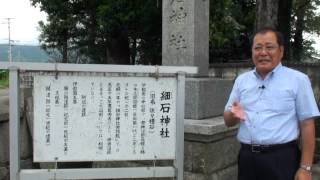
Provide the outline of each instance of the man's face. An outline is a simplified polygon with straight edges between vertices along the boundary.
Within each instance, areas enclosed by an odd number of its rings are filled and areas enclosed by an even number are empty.
[[[280,62],[283,56],[284,48],[277,43],[277,39],[275,33],[273,32],[267,32],[262,34],[260,33],[255,35],[253,42],[252,51],[252,59],[254,64],[255,64],[257,72],[263,77],[264,77],[276,67]]]

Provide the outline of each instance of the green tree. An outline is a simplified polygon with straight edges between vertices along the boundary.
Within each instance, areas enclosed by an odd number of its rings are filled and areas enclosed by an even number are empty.
[[[162,13],[161,2],[153,0],[120,0],[116,1],[110,0],[104,0],[102,4],[99,8],[99,23],[107,37],[110,48],[115,48],[114,44],[118,42],[118,38],[114,39],[114,37],[118,37],[122,35],[126,36],[128,44],[126,46],[130,52],[130,58],[131,64],[139,63],[140,64],[161,64],[161,23]]]
[[[284,42],[285,50],[284,59],[290,59],[290,53],[291,25],[292,4],[292,0],[257,0],[256,11],[255,31],[265,27],[271,27],[277,29],[284,34]]]
[[[278,15],[278,24],[277,28],[280,29],[278,30],[284,34],[284,43],[285,49],[284,56],[284,60],[289,60],[292,58],[290,57],[291,51],[291,47],[290,43],[291,35],[291,16],[292,12],[293,0],[281,0],[279,1],[278,10],[279,8]]]
[[[32,4],[39,7],[48,14],[48,23],[40,22],[41,35],[40,40],[43,48],[52,54],[61,54],[63,62],[87,62],[98,63],[121,64],[133,64],[140,60],[138,63],[149,64],[161,64],[161,51],[157,50],[161,47],[161,2],[153,0],[119,0],[115,1],[111,0],[38,0],[31,0]]]
[[[292,58],[296,61],[302,61],[305,59],[310,59],[313,55],[319,53],[311,46],[314,42],[308,39],[305,39],[303,35],[306,33],[320,35],[320,16],[316,12],[317,8],[320,4],[320,0],[294,0],[293,12],[292,19],[293,23],[292,30],[293,37],[292,48]]]
[[[256,11],[256,16],[255,29],[259,29],[267,26],[276,28],[284,34],[285,44],[285,54],[284,59],[287,60],[301,61],[305,59],[310,59],[316,52],[312,46],[313,42],[303,37],[306,33],[319,35],[320,27],[320,21],[319,14],[316,13],[316,9],[320,4],[320,0],[269,0],[271,1],[263,0],[257,0]]]
[[[47,23],[39,22],[41,32],[40,41],[44,49],[61,62],[127,64],[161,64],[161,36],[162,0],[156,0],[40,0],[30,0],[34,6],[38,6],[48,14]],[[315,8],[320,4],[318,0],[225,0],[210,0],[210,62],[222,62],[232,60],[244,60],[250,58],[250,38],[255,30],[263,26],[272,26],[280,30],[285,36],[286,55],[284,59],[300,59],[309,56],[316,51],[311,47],[312,42],[302,38],[303,33],[320,34],[320,20],[319,15],[315,13]]]
[[[270,27],[277,28],[278,24],[279,24],[278,19],[279,5],[279,1],[281,0],[257,0],[256,3],[256,13],[255,30],[258,30],[264,27]]]
[[[210,5],[210,62],[223,62],[231,60],[242,60],[250,58],[250,45],[249,38],[252,33],[254,24],[255,14],[254,10],[255,4],[255,0],[227,0],[223,1],[217,0],[210,0]]]
[[[41,30],[40,41],[43,48],[50,54],[54,53],[53,49],[55,49],[61,53],[62,57],[60,61],[65,63],[68,62],[68,55],[70,40],[76,22],[73,16],[72,17],[73,11],[73,5],[69,1],[59,0],[31,0],[33,6],[40,4],[41,11],[45,11],[48,15],[47,19],[49,23],[45,24],[42,22],[38,22]]]

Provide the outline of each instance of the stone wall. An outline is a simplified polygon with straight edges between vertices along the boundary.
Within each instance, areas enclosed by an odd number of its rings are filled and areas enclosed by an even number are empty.
[[[232,79],[232,80],[240,74],[244,72],[246,72],[250,70],[254,67],[252,63],[214,63],[216,64],[211,64],[209,70],[209,76],[217,78],[228,79]],[[300,71],[308,75],[311,81],[317,102],[320,103],[320,72],[319,74],[320,67],[320,63],[315,63],[311,64],[305,63],[283,63],[283,65],[287,66]]]
[[[210,67],[209,72],[209,76],[217,78],[228,79],[233,80],[240,74],[244,72],[246,72],[254,68],[252,63],[218,63],[216,64],[211,64]],[[283,63],[283,65],[287,66],[302,72],[308,75],[310,79],[313,89],[315,95],[315,99],[320,107],[320,72],[319,74],[320,68],[320,63],[309,64],[303,63]],[[320,137],[320,133],[319,136],[317,137]]]

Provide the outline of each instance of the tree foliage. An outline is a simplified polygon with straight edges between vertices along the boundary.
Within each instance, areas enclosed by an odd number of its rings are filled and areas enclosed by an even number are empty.
[[[292,42],[292,51],[291,58],[296,61],[301,61],[307,59],[311,59],[315,55],[320,53],[311,46],[315,43],[312,39],[306,38],[309,34],[320,35],[320,16],[318,12],[317,14],[317,9],[320,5],[320,0],[293,0],[294,5],[293,6],[292,20],[293,24],[291,31],[293,39]]]
[[[317,9],[320,4],[319,0],[274,0],[270,1],[262,0],[251,1],[235,0],[229,0],[222,2],[216,2],[213,0],[211,8],[210,35],[211,54],[211,62],[215,62],[235,60],[250,59],[250,40],[255,30],[267,26],[276,28],[284,34],[285,42],[285,60],[302,61],[308,59],[315,59],[311,57],[318,53],[312,46],[314,42],[306,37],[306,34],[319,35],[320,25],[319,11],[317,14]]]
[[[82,62],[101,63],[124,64],[132,64],[137,63],[138,58],[140,63],[148,63],[157,64],[161,63],[161,54],[158,50],[161,45],[161,3],[156,0],[133,0],[135,1],[124,0],[31,0],[32,5],[37,6],[48,14],[47,23],[40,22],[40,26],[41,32],[40,41],[44,49],[52,54],[61,54],[62,62]]]
[[[162,0],[156,0],[36,0],[30,0],[32,4],[48,14],[47,23],[39,22],[41,32],[40,39],[43,48],[58,60],[62,62],[91,63],[128,64],[161,64],[161,36]],[[209,26],[210,62],[220,62],[246,60],[250,59],[251,55],[250,40],[257,26],[263,26],[272,23],[285,35],[286,59],[300,60],[310,56],[316,52],[312,47],[312,41],[304,38],[305,33],[320,35],[320,18],[315,9],[320,5],[320,0],[274,0],[270,1],[262,0],[210,0],[210,19]],[[258,7],[272,7],[269,13],[265,8]],[[278,4],[270,4],[274,1]]]
[[[226,0],[222,1],[218,0],[211,0],[210,3],[210,62],[223,62],[233,60],[242,60],[250,58],[250,37],[253,32],[254,23],[255,19],[255,13],[254,9],[255,5],[255,0]]]
[[[57,49],[62,55],[62,62],[67,62],[68,50],[68,40],[71,36],[70,32],[71,33],[75,23],[73,19],[70,15],[73,8],[71,4],[67,1],[57,0],[47,1],[42,1],[36,0],[32,1],[33,5],[40,3],[40,7],[42,11],[45,11],[48,15],[48,24],[45,24],[42,22],[39,23],[40,29],[41,29],[40,42],[43,42],[42,47],[48,52],[52,53],[51,49],[52,50]]]

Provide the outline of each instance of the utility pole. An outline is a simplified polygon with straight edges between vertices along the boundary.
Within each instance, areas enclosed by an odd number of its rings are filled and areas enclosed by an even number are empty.
[[[7,20],[8,28],[8,43],[9,47],[8,52],[8,58],[9,62],[12,62],[12,50],[11,39],[11,35],[10,22],[11,24],[10,20],[14,18],[4,18]]]

